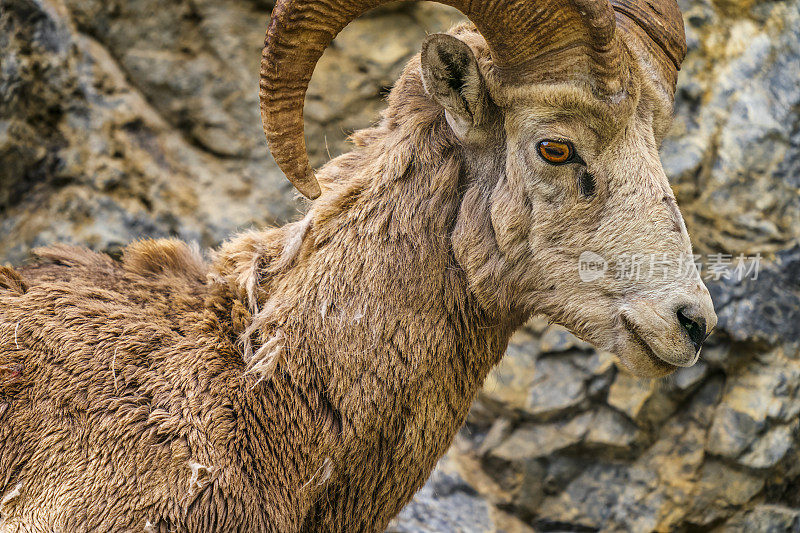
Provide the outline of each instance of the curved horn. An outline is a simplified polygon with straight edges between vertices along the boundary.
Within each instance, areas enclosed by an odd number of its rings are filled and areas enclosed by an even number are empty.
[[[614,9],[617,13],[617,24],[630,43],[634,39],[644,47],[644,51],[655,67],[656,72],[667,90],[674,95],[678,72],[687,50],[683,19],[675,0],[650,0],[645,2],[634,0],[612,0]]]
[[[389,0],[278,0],[273,11],[262,56],[260,90],[262,119],[272,154],[288,178],[302,194],[312,199],[320,195],[320,187],[309,163],[304,137],[303,106],[306,93],[316,63],[335,36],[350,22],[368,10]],[[503,79],[507,79],[509,83],[522,82],[527,66],[540,56],[589,58],[593,84],[598,91],[605,94],[618,92],[621,87],[619,68],[621,60],[615,33],[615,16],[610,0],[440,0],[440,2],[459,9],[474,23],[489,45],[494,65]]]

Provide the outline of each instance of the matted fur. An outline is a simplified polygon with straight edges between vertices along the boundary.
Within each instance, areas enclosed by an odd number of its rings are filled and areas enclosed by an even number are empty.
[[[340,531],[381,531],[422,485],[460,427],[485,376],[500,359],[512,333],[538,306],[582,334],[598,324],[610,328],[608,316],[571,280],[556,288],[553,279],[572,280],[558,238],[592,239],[605,221],[588,207],[569,200],[570,188],[554,192],[550,210],[538,211],[524,191],[547,183],[526,182],[518,170],[521,154],[509,148],[521,102],[536,101],[577,101],[588,109],[592,100],[568,87],[538,87],[506,94],[491,78],[485,42],[466,24],[452,32],[470,45],[487,80],[493,103],[486,130],[477,142],[460,140],[448,126],[445,112],[423,88],[419,57],[412,60],[394,89],[380,124],[353,135],[355,150],[330,162],[318,174],[324,192],[301,221],[279,228],[243,233],[222,246],[207,265],[196,249],[172,240],[139,242],[126,249],[121,262],[86,250],[61,246],[37,251],[39,261],[18,270],[0,269],[0,531]],[[651,155],[665,115],[647,82],[642,82],[625,110],[598,109],[607,133]],[[687,249],[688,234],[663,235],[677,221],[663,203],[665,177],[643,175],[637,195],[622,186],[622,198],[608,187],[599,192],[598,205],[625,208],[630,201],[659,206],[637,244]],[[567,209],[585,214],[585,220],[543,220]],[[631,241],[624,232],[610,236],[610,246]]]
[[[460,426],[479,384],[504,350],[513,325],[499,323],[475,305],[446,242],[458,212],[461,162],[440,110],[424,94],[415,63],[397,86],[381,126],[355,134],[356,151],[332,161],[321,173],[327,191],[304,220],[286,227],[246,233],[223,245],[208,267],[193,249],[173,241],[144,241],[128,247],[121,262],[82,249],[57,247],[37,251],[40,261],[18,271],[4,269],[0,282],[0,365],[24,364],[19,385],[0,380],[0,402],[7,407],[0,420],[0,495],[20,489],[3,507],[3,528],[38,530],[266,531],[381,530],[422,484]],[[266,357],[278,346],[282,354],[271,364]],[[449,376],[445,384],[431,376]]]

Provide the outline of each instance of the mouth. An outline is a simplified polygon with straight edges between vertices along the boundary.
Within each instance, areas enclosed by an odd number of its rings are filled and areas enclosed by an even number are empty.
[[[650,363],[654,365],[659,371],[663,371],[665,373],[672,373],[680,367],[667,362],[658,356],[650,346],[639,333],[635,325],[622,314],[622,321],[632,340],[639,348],[641,352],[646,356]]]

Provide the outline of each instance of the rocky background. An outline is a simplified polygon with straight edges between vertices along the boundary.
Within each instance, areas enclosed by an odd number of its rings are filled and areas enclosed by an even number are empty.
[[[661,154],[699,254],[761,255],[759,278],[709,280],[721,322],[699,364],[661,382],[638,381],[619,371],[608,354],[599,353],[560,329],[537,319],[515,337],[505,359],[490,377],[454,447],[429,482],[390,529],[395,532],[572,531],[800,531],[800,57],[800,0],[681,0],[690,47],[678,88],[675,124]],[[24,262],[30,248],[55,241],[75,242],[111,252],[140,236],[176,236],[212,247],[236,229],[296,219],[303,208],[266,151],[257,105],[257,71],[270,0],[0,0],[0,260]],[[454,11],[431,3],[389,5],[354,22],[327,51],[314,77],[305,112],[314,164],[347,150],[346,134],[375,120],[388,89],[427,33],[444,30],[461,17]]]

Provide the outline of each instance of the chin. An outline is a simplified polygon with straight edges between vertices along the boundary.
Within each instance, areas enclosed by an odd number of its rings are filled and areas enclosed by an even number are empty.
[[[665,377],[675,372],[680,367],[670,363],[657,356],[651,347],[640,337],[625,329],[609,329],[609,335],[600,337],[587,335],[582,335],[571,330],[577,336],[583,340],[592,344],[598,349],[613,353],[617,360],[618,366],[637,377],[652,379]]]
[[[675,372],[678,367],[664,361],[656,356],[650,348],[646,345],[642,346],[634,342],[629,342],[614,351],[617,358],[624,368],[637,377],[653,379],[667,376]]]

